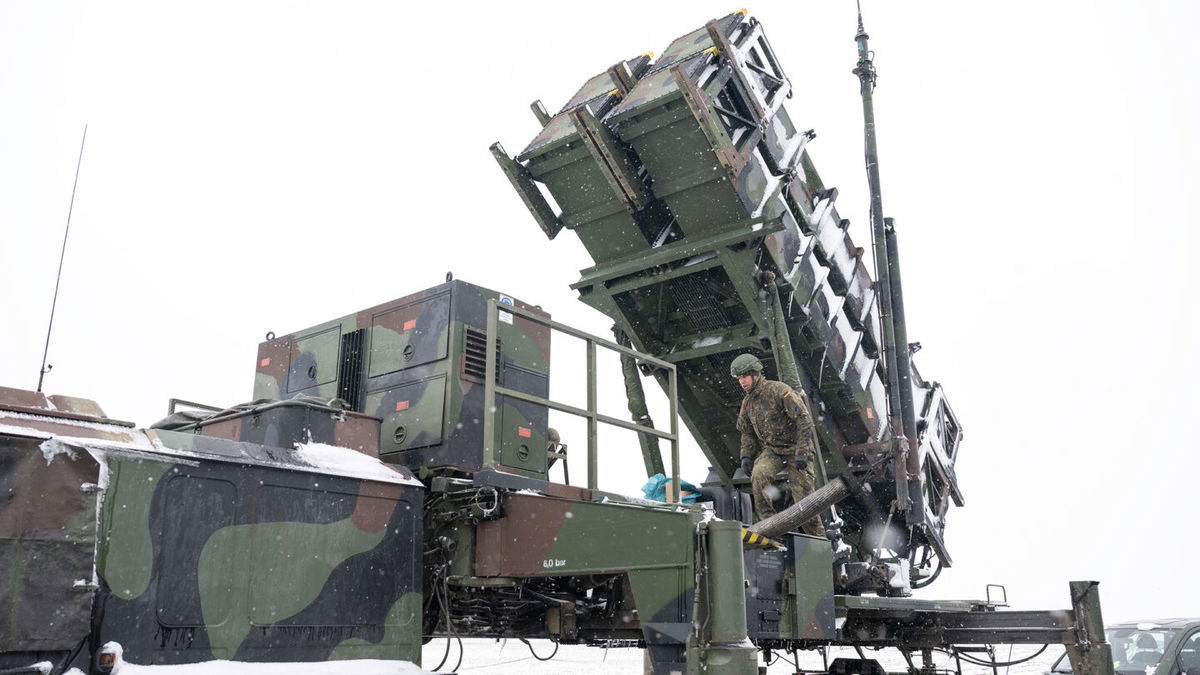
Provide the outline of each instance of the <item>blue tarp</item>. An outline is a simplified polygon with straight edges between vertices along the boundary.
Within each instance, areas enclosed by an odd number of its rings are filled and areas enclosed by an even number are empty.
[[[667,502],[666,487],[672,480],[660,472],[650,477],[642,489],[645,498],[652,500],[663,502]],[[680,480],[683,491],[691,493],[682,497],[681,501],[685,503],[695,503],[700,496],[698,487],[686,481]]]

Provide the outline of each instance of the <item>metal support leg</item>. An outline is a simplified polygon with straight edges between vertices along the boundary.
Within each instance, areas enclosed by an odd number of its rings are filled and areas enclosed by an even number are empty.
[[[1072,608],[1075,619],[1076,644],[1067,646],[1067,651],[1072,667],[1073,672],[1079,675],[1113,675],[1114,670],[1111,649],[1105,638],[1098,589],[1099,582],[1093,581],[1070,581]]]

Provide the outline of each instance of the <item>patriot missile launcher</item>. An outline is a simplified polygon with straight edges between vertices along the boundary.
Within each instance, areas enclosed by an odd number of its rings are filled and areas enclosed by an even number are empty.
[[[839,564],[838,590],[902,595],[927,584],[952,560],[944,538],[948,510],[964,501],[954,470],[963,431],[939,383],[924,380],[905,358],[916,432],[904,435],[900,412],[889,409],[887,355],[895,349],[890,311],[882,311],[884,296],[836,209],[837,188],[826,187],[805,148],[815,133],[801,130],[784,105],[792,90],[759,22],[738,11],[674,40],[655,62],[643,56],[618,63],[590,79],[513,160],[496,144],[491,149],[544,232],[553,239],[564,229],[576,233],[595,262],[573,286],[582,301],[606,314],[638,350],[669,361],[679,367],[681,415],[712,465],[715,480],[729,487],[739,457],[739,434],[734,426],[742,393],[728,374],[733,357],[751,351],[767,362],[768,374],[806,392],[820,421],[819,481],[840,477],[856,486],[826,518],[854,552]],[[561,208],[556,214],[543,195],[544,188]]]
[[[637,56],[597,74],[554,116],[535,106],[542,130],[514,160],[497,145],[491,150],[546,236],[575,231],[596,262],[575,285],[581,299],[615,321],[615,340],[557,323],[535,303],[451,278],[438,286],[282,336],[271,335],[259,346],[252,403],[225,409],[172,402],[171,416],[147,430],[109,418],[91,401],[0,389],[0,473],[8,500],[0,517],[0,568],[9,575],[0,600],[0,669],[48,659],[55,669],[107,673],[116,653],[138,664],[194,663],[220,658],[248,661],[420,660],[419,642],[436,637],[541,638],[561,643],[644,647],[647,673],[757,674],[761,654],[851,645],[861,658],[827,663],[823,673],[881,673],[860,648],[898,647],[914,672],[933,673],[932,650],[948,650],[965,660],[992,644],[1063,644],[1077,673],[1112,673],[1095,582],[1072,582],[1069,610],[1007,612],[1000,600],[928,600],[909,597],[952,561],[944,538],[947,511],[962,500],[953,471],[963,433],[939,386],[921,377],[907,359],[894,233],[873,203],[879,277],[873,281],[805,147],[815,135],[800,131],[784,106],[791,88],[758,21],[738,11],[674,40],[661,57]],[[737,461],[734,419],[740,395],[727,371],[732,357],[759,353],[772,375],[806,391],[820,413],[820,488],[771,522],[755,523]],[[695,503],[683,503],[678,488],[663,502],[625,496],[599,485],[599,463],[641,453],[648,474],[665,473],[678,486],[682,418],[713,468]],[[632,420],[600,412],[597,354],[619,356]],[[585,346],[582,377],[550,359],[563,335]],[[586,461],[582,481],[551,481],[550,468],[568,460],[564,440]],[[551,375],[563,372],[586,391],[583,404],[552,399]],[[660,384],[668,413],[652,423],[642,379]],[[557,413],[583,420],[583,438],[563,438],[548,425]],[[637,433],[637,448],[600,444],[602,425]],[[795,533],[793,522],[823,512],[828,538]],[[865,111],[873,74],[860,28]]]
[[[908,621],[923,611],[921,603],[904,603],[914,588],[929,586],[952,560],[944,535],[949,510],[964,503],[954,468],[964,433],[939,383],[922,378],[911,358],[919,346],[908,343],[894,221],[883,216],[873,103],[876,74],[860,12],[856,40],[859,58],[855,68],[863,101],[875,279],[836,207],[837,188],[826,186],[805,148],[816,134],[800,126],[784,104],[793,89],[759,22],[742,10],[712,21],[672,41],[659,58],[646,54],[618,62],[586,80],[575,95],[552,116],[540,101],[531,105],[542,130],[513,158],[496,142],[490,150],[540,229],[551,239],[571,230],[595,262],[573,286],[581,301],[611,318],[619,341],[675,365],[677,375],[668,382],[661,370],[642,369],[678,399],[679,413],[710,462],[709,489],[719,518],[742,519],[753,535],[780,536],[816,514],[822,516],[835,553],[831,581],[841,608],[908,610]],[[743,492],[747,477],[737,474],[740,435],[735,426],[742,393],[727,373],[734,357],[751,352],[767,363],[767,375],[806,393],[818,418],[818,491],[767,521],[752,523]],[[755,577],[770,554],[750,551],[745,558],[750,608],[764,599]],[[626,360],[626,389],[635,419],[645,419],[642,388]],[[751,638],[768,645],[771,609],[748,613]],[[1083,668],[1104,667],[1105,658],[1079,658]],[[643,443],[647,468],[659,465],[652,448]],[[888,633],[871,618],[863,623]],[[984,627],[972,617],[960,624]],[[860,628],[857,640],[874,633]]]

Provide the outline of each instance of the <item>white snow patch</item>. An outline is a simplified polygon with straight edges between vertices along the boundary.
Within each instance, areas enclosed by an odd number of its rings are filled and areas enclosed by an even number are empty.
[[[55,457],[61,454],[66,454],[68,459],[73,460],[78,456],[74,450],[56,438],[52,437],[40,443],[39,448],[47,464],[50,465]]]
[[[161,665],[140,665],[126,662],[123,657],[123,648],[118,642],[108,642],[102,648],[102,652],[116,653],[116,662],[112,671],[112,675],[135,675],[142,672],[151,675],[189,675],[208,674],[233,675],[426,675],[431,672],[423,670],[411,662],[371,659],[316,662],[282,662],[272,663],[219,660],[187,664]],[[72,669],[63,675],[83,674],[77,669]]]
[[[84,421],[66,418],[37,415],[8,411],[0,411],[0,419],[9,419],[18,421],[34,421],[44,423],[48,422],[58,425],[72,426],[91,429],[109,433],[130,436],[137,432],[133,427],[89,421]]]
[[[297,459],[307,465],[341,475],[357,478],[420,486],[419,481],[406,475],[377,459],[347,448],[318,443],[296,443]]]
[[[26,427],[0,423],[0,434],[30,438],[38,438],[47,439],[53,437],[52,433],[40,430],[36,430]]]
[[[43,675],[49,675],[53,668],[53,664],[48,661],[41,661],[27,666],[27,668],[37,669]]]
[[[693,341],[692,348],[700,348],[720,344],[724,341],[724,336],[719,335],[717,336],[710,336]]]
[[[425,671],[411,662],[363,659],[342,661],[274,663],[242,662],[219,660],[190,664],[145,666],[122,662],[112,671],[114,675],[135,675],[141,673],[149,675],[196,675],[200,674],[243,675],[424,675],[433,671]]]

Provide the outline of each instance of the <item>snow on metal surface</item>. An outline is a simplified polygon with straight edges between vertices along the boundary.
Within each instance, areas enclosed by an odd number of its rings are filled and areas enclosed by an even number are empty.
[[[419,486],[421,483],[399,467],[393,467],[375,458],[353,450],[320,443],[311,442],[307,443],[295,443],[298,461],[319,470],[344,476]]]
[[[103,465],[102,457],[108,453],[130,452],[144,454],[149,460],[159,456],[163,461],[199,459],[273,466],[289,470],[310,471],[355,478],[407,485],[421,485],[410,472],[351,449],[319,443],[297,443],[293,455],[285,460],[249,456],[246,449],[227,455],[175,447],[164,439],[159,431],[130,428],[100,423],[39,416],[0,410],[0,435],[44,439],[39,447],[48,464],[61,454],[74,460],[77,450],[87,450]],[[75,436],[62,433],[64,427],[80,427],[81,435]],[[107,439],[87,435],[85,429],[117,437]],[[207,443],[226,443],[221,438],[203,437]],[[46,424],[61,428],[56,431],[38,427]],[[245,444],[227,442],[230,448],[239,448]]]
[[[76,452],[66,444],[55,438],[49,438],[39,444],[39,448],[45,460],[47,465],[51,464],[57,455],[63,454],[67,455],[68,459],[74,459],[76,456]]]

